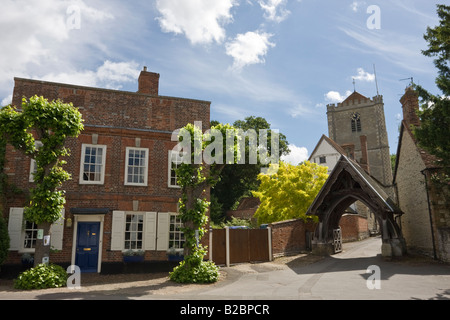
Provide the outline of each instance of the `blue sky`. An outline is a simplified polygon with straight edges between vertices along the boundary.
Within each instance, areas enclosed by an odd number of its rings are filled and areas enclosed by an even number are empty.
[[[328,134],[326,111],[326,104],[340,102],[352,91],[354,78],[357,91],[368,97],[377,95],[373,64],[376,68],[379,92],[384,97],[386,118],[391,154],[396,152],[401,111],[399,100],[409,82],[399,80],[409,78],[438,94],[434,81],[437,74],[431,58],[424,57],[420,52],[428,46],[423,39],[427,26],[437,26],[436,2],[427,0],[365,1],[341,0],[139,0],[129,1],[107,0],[0,0],[0,103],[10,104],[14,77],[20,77],[131,91],[137,91],[137,78],[144,65],[151,71],[160,73],[160,94],[211,101],[211,119],[231,123],[249,116],[261,116],[287,136],[292,152],[290,161],[299,162],[309,156],[322,134]]]

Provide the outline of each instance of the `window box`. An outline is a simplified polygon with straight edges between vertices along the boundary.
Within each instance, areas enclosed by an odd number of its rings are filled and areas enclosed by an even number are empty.
[[[184,259],[184,249],[180,249],[170,248],[167,252],[168,260],[177,262],[185,260]]]
[[[30,268],[33,267],[34,263],[34,256],[32,254],[28,253],[24,253],[21,258],[22,265],[26,268]]]
[[[144,256],[123,256],[123,262],[140,262],[144,261]]]
[[[144,261],[144,254],[145,252],[141,250],[129,250],[123,252],[123,262],[140,262]]]

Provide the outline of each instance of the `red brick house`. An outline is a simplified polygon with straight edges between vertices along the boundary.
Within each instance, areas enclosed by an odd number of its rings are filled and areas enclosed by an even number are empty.
[[[63,184],[67,201],[64,212],[64,220],[55,223],[51,230],[51,262],[68,265],[77,265],[85,272],[100,272],[123,266],[124,251],[143,252],[144,262],[167,261],[166,251],[170,248],[182,248],[184,239],[179,227],[181,223],[177,217],[177,206],[180,192],[173,169],[177,161],[177,155],[171,151],[177,142],[171,141],[173,131],[195,121],[202,121],[204,131],[210,127],[210,102],[199,100],[159,96],[159,74],[149,72],[144,68],[139,77],[138,92],[129,92],[16,78],[13,96],[13,105],[20,106],[22,97],[43,96],[49,100],[60,99],[65,102],[71,102],[83,114],[84,130],[77,139],[71,138],[67,140],[67,147],[72,151],[65,169],[72,175],[72,179]],[[6,219],[11,240],[10,253],[6,264],[19,264],[24,253],[33,253],[37,230],[34,224],[24,221],[23,212],[28,191],[33,184],[33,160],[7,145],[5,171],[10,183],[21,189],[23,193],[7,198],[3,211]]]

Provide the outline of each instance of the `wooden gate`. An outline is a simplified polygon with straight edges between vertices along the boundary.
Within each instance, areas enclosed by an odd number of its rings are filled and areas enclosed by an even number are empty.
[[[240,229],[227,228],[223,229],[214,229],[212,232],[210,242],[212,255],[211,259],[217,264],[228,265],[237,263],[270,261],[272,256],[271,251],[271,243],[270,228],[266,229]]]
[[[209,248],[213,255],[209,258],[212,260],[217,264],[220,265],[225,265],[226,263],[226,229],[213,229],[210,235],[210,248]]]

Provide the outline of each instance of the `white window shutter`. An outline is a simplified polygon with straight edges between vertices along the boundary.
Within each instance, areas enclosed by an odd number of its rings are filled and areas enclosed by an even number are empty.
[[[155,212],[147,212],[145,213],[144,222],[144,250],[155,250],[156,248],[156,221],[157,213]]]
[[[23,218],[24,208],[10,208],[8,227],[8,231],[10,239],[10,246],[9,251],[17,251],[21,249],[22,230]]]
[[[64,223],[65,209],[63,209],[61,213],[62,217],[56,221],[51,225],[50,229],[51,239],[50,237],[51,244],[51,248],[54,249],[58,250],[62,250],[63,240]]]
[[[125,212],[123,211],[113,211],[112,216],[112,221],[111,244],[111,250],[124,250],[124,246],[125,224]]]
[[[157,241],[157,250],[160,251],[166,250],[168,249],[169,241],[169,213],[160,213],[162,212],[158,213],[158,220]]]

